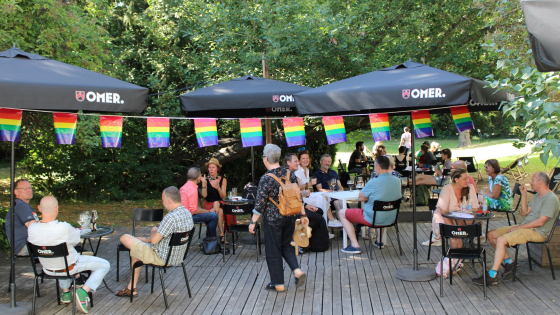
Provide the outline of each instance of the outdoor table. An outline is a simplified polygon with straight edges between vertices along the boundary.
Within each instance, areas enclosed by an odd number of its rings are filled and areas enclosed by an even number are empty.
[[[326,192],[322,193],[324,201],[324,216],[326,217],[327,210],[329,207],[328,197],[329,198],[337,199],[342,201],[342,209],[347,209],[347,201],[353,201],[358,200],[360,190],[354,190],[350,191],[342,191]],[[343,248],[347,248],[347,233],[343,227]]]
[[[88,241],[89,245],[93,252],[93,256],[97,256],[98,250],[103,236],[105,236],[113,233],[114,229],[110,227],[106,227],[98,226],[96,231],[92,231],[87,233],[81,234],[80,236],[83,240],[80,252],[82,255],[85,248],[86,240]],[[93,246],[91,240],[91,239],[96,237],[98,238],[98,242],[95,250],[94,251]],[[103,284],[104,283],[106,288],[112,293],[114,293],[112,289],[109,288],[104,278],[103,280]]]
[[[253,199],[246,199],[244,198],[240,200],[233,200],[229,198],[225,198],[221,200],[224,204],[231,205],[248,205],[246,204],[254,205],[255,200]],[[252,244],[252,239],[251,235],[246,237],[240,238],[239,241],[244,243],[247,244]]]

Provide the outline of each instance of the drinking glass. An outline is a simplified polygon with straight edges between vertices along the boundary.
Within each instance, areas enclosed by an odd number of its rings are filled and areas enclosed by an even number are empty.
[[[232,188],[232,192],[234,197],[237,196],[237,188]]]
[[[358,177],[357,180],[356,188],[357,190],[361,190],[364,186],[363,178],[362,177]]]
[[[337,186],[337,180],[336,178],[332,178],[330,181],[330,185],[331,185],[332,192],[334,192],[335,186]]]
[[[348,179],[347,184],[349,188],[351,192],[352,190],[353,185],[354,187],[354,182],[353,180],[349,180]]]
[[[78,221],[77,221],[80,225],[82,227],[84,226],[86,221],[85,219],[85,215],[84,213],[80,213],[79,216]]]
[[[228,199],[230,199],[231,200],[233,196],[233,192],[231,189],[228,193]]]

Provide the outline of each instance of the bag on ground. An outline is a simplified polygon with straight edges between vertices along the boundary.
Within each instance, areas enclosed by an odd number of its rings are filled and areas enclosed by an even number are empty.
[[[208,237],[204,238],[201,244],[201,248],[205,255],[208,255],[217,254],[221,252],[221,248],[216,237]]]

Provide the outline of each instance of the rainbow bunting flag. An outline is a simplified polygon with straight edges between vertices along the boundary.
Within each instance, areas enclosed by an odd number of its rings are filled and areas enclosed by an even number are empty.
[[[154,118],[148,117],[147,122],[148,147],[151,148],[169,147],[170,139],[170,122],[169,118]]]
[[[261,119],[240,119],[240,126],[242,142],[242,147],[263,146],[263,140]]]
[[[102,144],[102,148],[121,148],[122,131],[123,117],[119,116],[100,116],[100,128]]]
[[[53,113],[54,125],[56,135],[57,143],[58,145],[64,144],[73,145],[75,140],[76,129],[77,121],[77,114],[67,113]]]
[[[218,145],[218,136],[216,123],[216,119],[194,119],[196,137],[199,148],[216,145]]]
[[[383,113],[381,114],[370,114],[369,116],[373,138],[375,142],[380,141],[390,141],[390,135],[389,118],[387,113]]]
[[[330,145],[347,141],[345,128],[344,123],[342,116],[330,116],[326,117],[323,117],[323,123],[325,127],[325,131],[326,133],[328,145]]]
[[[0,140],[3,141],[18,142],[21,126],[22,114],[22,110],[9,109],[5,108],[0,108]]]
[[[433,133],[429,110],[421,110],[417,111],[412,111],[412,118],[415,131],[416,138],[421,138],[431,136],[433,136]]]
[[[458,132],[462,132],[468,130],[474,129],[473,120],[472,122],[471,116],[467,107],[468,106],[457,106],[459,107],[454,107],[450,108],[452,116],[457,128]]]
[[[288,147],[303,145],[305,145],[306,142],[304,125],[303,118],[296,117],[292,118],[283,118],[283,122],[285,135]]]

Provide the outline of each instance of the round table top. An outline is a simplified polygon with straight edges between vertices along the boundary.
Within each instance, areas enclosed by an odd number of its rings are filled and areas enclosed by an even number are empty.
[[[442,213],[443,217],[455,220],[489,220],[495,217],[496,216],[492,213],[488,213],[487,215],[481,215],[471,214],[472,217],[467,217],[465,216],[469,214],[464,213],[450,212],[449,211]]]
[[[221,200],[227,204],[252,204],[254,203],[254,199],[246,199],[236,200],[232,200],[228,198],[225,198]]]
[[[92,231],[88,233],[82,234],[79,236],[82,238],[91,238],[100,237],[111,234],[114,232],[114,229],[110,227],[106,227],[98,226],[96,231]]]

